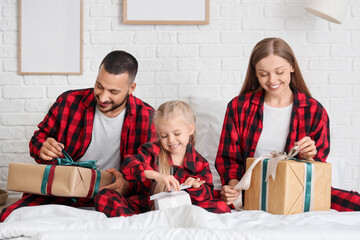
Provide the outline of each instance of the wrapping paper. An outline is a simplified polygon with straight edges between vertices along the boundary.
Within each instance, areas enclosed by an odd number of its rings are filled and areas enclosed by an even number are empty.
[[[259,162],[252,170],[251,181],[249,189],[245,191],[245,199],[244,210],[264,210],[274,214],[292,214],[309,211],[329,211],[331,202],[331,164],[315,161],[289,160],[281,160],[277,162],[276,172],[270,176],[266,171],[265,163],[266,159]],[[254,158],[248,158],[246,164],[247,170],[255,160]]]
[[[111,173],[81,167],[71,166],[49,165],[19,163],[10,163],[9,166],[7,189],[9,190],[28,193],[59,196],[66,197],[93,197],[99,187],[105,186],[113,182],[113,177]],[[46,168],[51,168],[49,178],[44,178],[46,170]]]

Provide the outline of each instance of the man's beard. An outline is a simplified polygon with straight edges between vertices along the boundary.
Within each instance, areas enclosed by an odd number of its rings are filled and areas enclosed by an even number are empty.
[[[113,111],[118,108],[122,107],[126,102],[129,96],[129,93],[127,93],[127,94],[123,101],[119,104],[115,105],[110,109],[106,111],[102,111],[103,113],[107,113]],[[99,100],[98,96],[97,99]],[[100,107],[99,109],[101,109]]]

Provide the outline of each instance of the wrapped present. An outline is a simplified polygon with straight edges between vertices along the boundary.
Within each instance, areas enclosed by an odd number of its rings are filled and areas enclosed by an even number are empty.
[[[156,210],[166,209],[171,208],[179,207],[185,205],[192,205],[190,196],[186,191],[180,190],[181,191],[162,192],[155,194],[150,197],[150,200],[154,201],[154,206]],[[188,186],[184,186],[180,188],[183,189],[190,187]]]
[[[297,153],[293,153],[288,155],[272,153],[273,154],[263,156],[257,159],[251,158],[247,158],[246,168],[247,170],[244,176],[251,180],[248,182],[249,186],[244,188],[245,192],[245,199],[244,210],[263,210],[275,214],[282,214],[286,215],[310,211],[329,211],[331,203],[331,164],[315,161],[309,161],[294,159],[293,157]]]
[[[112,183],[113,179],[112,174],[107,172],[82,167],[53,165],[34,164],[16,163],[10,163],[8,175],[7,190],[29,193],[38,194],[59,196],[68,197],[92,197],[97,193],[99,188]]]
[[[9,166],[7,189],[9,190],[28,193],[69,197],[92,197],[98,192],[99,188],[112,183],[113,179],[112,173],[96,170],[95,161],[74,162],[68,154],[63,150],[65,158],[58,158],[57,161],[58,165],[29,164],[23,163],[10,163]]]

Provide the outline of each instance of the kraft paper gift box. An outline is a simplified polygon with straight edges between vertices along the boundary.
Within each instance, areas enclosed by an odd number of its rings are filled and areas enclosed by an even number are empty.
[[[9,166],[7,189],[9,190],[28,193],[59,196],[66,197],[93,197],[97,192],[100,187],[110,184],[113,180],[112,174],[107,172],[81,167],[71,166],[51,165],[16,163],[10,163]]]
[[[251,181],[249,189],[245,191],[245,197],[244,210],[264,210],[270,213],[287,215],[309,211],[329,211],[331,202],[331,164],[315,161],[310,161],[280,160],[277,164],[275,181],[271,175],[266,183],[265,179],[266,165],[266,159],[259,162],[254,168],[252,172]],[[246,162],[246,170],[256,160],[253,158],[248,158]]]

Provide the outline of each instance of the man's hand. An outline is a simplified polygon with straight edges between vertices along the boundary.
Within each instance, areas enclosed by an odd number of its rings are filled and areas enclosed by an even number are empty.
[[[109,172],[115,177],[115,181],[111,184],[104,186],[98,190],[100,191],[105,188],[106,189],[112,189],[118,192],[119,194],[124,195],[128,192],[129,184],[129,182],[124,179],[122,174],[114,168],[110,168],[112,169],[108,169],[105,171]]]
[[[50,161],[54,158],[62,156],[62,151],[61,147],[65,148],[64,147],[64,144],[58,142],[53,138],[50,137],[46,139],[46,140],[42,145],[41,149],[40,150],[40,158],[46,161]]]

